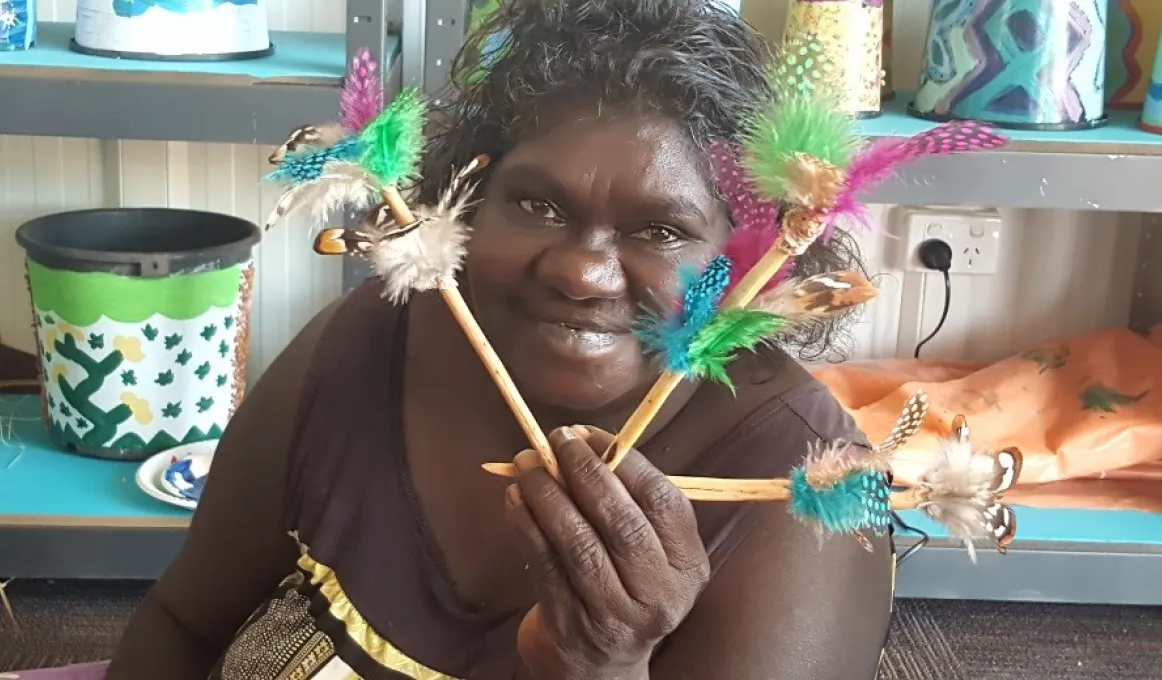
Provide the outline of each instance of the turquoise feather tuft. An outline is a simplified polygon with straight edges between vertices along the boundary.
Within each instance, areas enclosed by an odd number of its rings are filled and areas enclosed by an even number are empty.
[[[342,138],[332,146],[321,149],[304,151],[287,155],[277,168],[266,176],[265,180],[295,185],[303,184],[317,180],[324,174],[327,165],[332,162],[355,162],[363,152],[363,146],[358,137],[353,135]]]
[[[800,521],[830,533],[850,534],[857,531],[870,531],[879,534],[887,530],[891,522],[890,486],[884,473],[870,467],[855,467],[837,481],[820,487],[814,486],[808,481],[808,464],[795,468],[790,475],[791,499],[788,510]]]
[[[714,319],[720,301],[730,280],[731,262],[726,256],[718,256],[712,260],[700,274],[691,268],[684,268],[680,274],[681,307],[663,315],[648,315],[639,321],[636,330],[639,339],[648,350],[660,356],[665,370],[686,376],[691,370],[689,354],[691,344],[702,329]]]

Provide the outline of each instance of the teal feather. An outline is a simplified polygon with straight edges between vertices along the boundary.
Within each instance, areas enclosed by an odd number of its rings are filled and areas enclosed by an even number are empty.
[[[734,388],[725,368],[735,357],[739,350],[751,350],[777,333],[785,326],[786,320],[781,316],[761,310],[749,308],[734,308],[721,311],[708,323],[700,329],[689,345],[687,354],[688,374],[698,379],[709,379],[727,386],[733,392]]]
[[[639,339],[648,350],[660,356],[665,370],[682,375],[690,374],[693,368],[689,357],[691,344],[703,328],[715,318],[719,303],[730,281],[731,260],[724,256],[718,256],[711,261],[701,273],[691,267],[683,268],[680,272],[679,289],[682,305],[665,315],[648,315],[639,321],[636,330]]]
[[[351,135],[341,139],[331,146],[321,149],[303,151],[287,155],[275,170],[266,176],[265,180],[295,185],[303,184],[317,180],[322,176],[328,163],[335,162],[355,162],[363,152],[363,146],[358,137]]]
[[[821,488],[813,487],[807,480],[807,465],[801,465],[792,471],[790,477],[791,500],[789,506],[790,513],[804,523],[820,527],[828,532],[848,534],[858,531],[870,531],[877,534],[886,532],[891,523],[890,485],[884,473],[870,467],[857,467],[834,484]]]

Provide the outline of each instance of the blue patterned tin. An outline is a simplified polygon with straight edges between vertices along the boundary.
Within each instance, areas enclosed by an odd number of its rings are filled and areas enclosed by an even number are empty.
[[[36,13],[37,0],[0,0],[0,51],[8,51],[27,50],[35,45],[37,32]]]
[[[908,107],[911,115],[931,120],[976,119],[1001,127],[1023,129],[1064,130],[1098,127],[1106,122],[1104,93],[1108,0],[934,0],[925,49],[925,61],[916,98]]]

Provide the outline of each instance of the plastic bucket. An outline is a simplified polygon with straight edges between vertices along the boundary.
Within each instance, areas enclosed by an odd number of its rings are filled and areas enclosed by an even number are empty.
[[[1105,80],[1107,2],[1065,0],[933,0],[919,87],[907,113],[926,120],[972,119],[1003,128],[1054,131],[1088,129],[1106,125]]]
[[[253,274],[253,249],[262,234],[255,224],[232,216],[188,210],[147,208],[85,210],[48,215],[23,224],[15,235],[24,250],[40,360],[43,415],[53,443],[64,449],[101,458],[138,461],[176,445],[219,438],[243,395]]]
[[[230,61],[267,57],[275,52],[269,36],[266,0],[183,0],[179,2],[156,0],[77,0],[73,40],[69,43],[72,50],[91,55],[124,59],[164,61]]]
[[[835,65],[838,90],[842,94],[840,103],[844,110],[861,118],[877,117],[881,113],[883,86],[882,70],[884,39],[884,11],[883,0],[790,0],[783,37],[786,42],[812,35],[819,45],[823,53]]]

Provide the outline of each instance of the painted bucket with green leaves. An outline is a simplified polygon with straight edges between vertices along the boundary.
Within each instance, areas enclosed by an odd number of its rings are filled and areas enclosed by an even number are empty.
[[[232,216],[200,211],[159,208],[85,210],[53,214],[23,224],[15,235],[25,254],[40,359],[43,415],[53,443],[64,449],[89,456],[122,460],[140,460],[177,445],[220,438],[244,392],[251,294],[254,273],[253,250],[262,233],[255,224]]]

